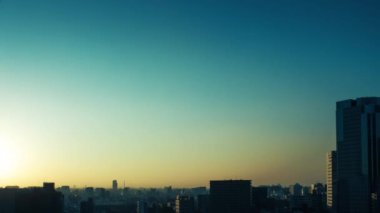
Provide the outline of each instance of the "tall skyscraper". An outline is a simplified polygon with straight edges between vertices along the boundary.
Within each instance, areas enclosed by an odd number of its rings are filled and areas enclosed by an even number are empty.
[[[252,189],[250,180],[227,180],[225,181],[210,181],[210,207],[211,213],[246,213],[250,211],[252,203]]]
[[[327,187],[326,191],[327,197],[327,207],[330,209],[335,209],[336,201],[336,188],[337,172],[336,151],[331,151],[327,153],[326,158],[326,183]]]
[[[365,213],[370,212],[372,213],[379,212],[379,197],[380,152],[380,98],[371,97],[373,98],[359,98],[355,100],[348,100],[337,102],[336,117],[337,145],[337,201],[337,208],[338,212],[352,213],[355,212]]]

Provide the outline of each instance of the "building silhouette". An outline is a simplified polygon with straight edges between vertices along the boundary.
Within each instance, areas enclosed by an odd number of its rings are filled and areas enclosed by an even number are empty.
[[[326,154],[326,185],[327,185],[326,189],[326,193],[327,199],[326,204],[329,209],[334,210],[336,205],[336,184],[337,178],[337,162],[336,151],[331,151]]]
[[[290,194],[294,196],[302,196],[303,194],[303,186],[298,183],[295,184],[290,186],[289,191],[290,189]]]
[[[252,189],[250,180],[226,180],[222,181],[210,181],[210,213],[245,213],[250,212],[252,203]]]
[[[55,190],[55,183],[51,182],[44,182],[43,185],[43,189],[46,191],[50,192],[54,192]]]
[[[54,183],[44,183],[42,187],[32,187],[20,189],[16,187],[12,187],[3,189],[0,189],[0,212],[3,213],[63,213],[64,203],[63,204],[64,198],[62,193],[56,191],[54,187]]]
[[[200,194],[202,195],[197,195],[197,209],[196,207],[197,212],[202,213],[208,213],[209,211],[209,194]]]
[[[268,187],[264,186],[259,186],[261,187],[252,187],[252,206],[256,209],[260,209],[264,206],[267,201],[268,195]]]
[[[115,192],[118,188],[118,185],[117,180],[113,180],[112,183],[112,188]]]
[[[337,212],[356,213],[379,212],[379,198],[380,150],[380,98],[371,97],[373,98],[359,98],[355,100],[346,100],[337,102],[336,109],[337,162]]]
[[[92,198],[90,198],[86,201],[82,201],[80,204],[80,213],[94,213],[94,202]]]
[[[194,213],[195,211],[195,207],[194,198],[190,196],[177,195],[179,196],[176,197],[175,206],[175,212],[178,213]]]

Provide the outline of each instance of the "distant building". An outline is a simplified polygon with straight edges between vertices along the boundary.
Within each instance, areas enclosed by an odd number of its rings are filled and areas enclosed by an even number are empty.
[[[194,198],[189,196],[182,196],[178,195],[176,198],[175,212],[178,213],[194,213],[195,211],[195,209]]]
[[[65,194],[66,193],[70,193],[70,186],[61,186],[59,189],[61,192]]]
[[[317,184],[312,184],[311,186],[311,190],[313,195],[325,195],[325,186],[321,183],[315,183]]]
[[[113,190],[117,190],[118,189],[118,185],[117,180],[113,180],[112,183],[112,188]]]
[[[291,186],[290,187],[290,194],[294,196],[302,196],[303,188],[303,186],[298,183],[295,184]]]
[[[84,194],[86,199],[91,198],[95,197],[94,196],[94,188],[92,187],[86,187],[84,190]]]
[[[268,196],[269,198],[273,198],[277,200],[284,200],[288,198],[289,192],[289,188],[285,188],[280,185],[273,185],[268,187]]]
[[[96,197],[101,199],[105,199],[107,196],[107,192],[105,188],[95,188],[94,192],[95,196]]]
[[[334,209],[334,208],[336,204],[336,195],[337,191],[336,190],[337,172],[336,151],[331,151],[327,153],[326,158],[326,183],[327,187],[326,191],[327,199],[327,207],[330,209]]]
[[[43,185],[43,189],[47,191],[55,191],[55,183],[51,182],[44,182]]]
[[[358,212],[363,213],[372,212],[370,213],[380,212],[379,206],[380,192],[380,113],[380,98],[359,98],[355,100],[345,100],[336,103],[336,126],[337,148],[337,212],[351,213]]]
[[[312,194],[312,190],[311,187],[307,186],[303,186],[302,191],[302,195],[305,196]]]
[[[251,184],[251,180],[226,180],[222,181],[210,181],[210,213],[245,213],[250,212],[252,199]]]
[[[9,189],[19,189],[21,187],[17,186],[7,186],[4,188]]]
[[[191,188],[191,190],[190,190],[192,194],[197,195],[203,194],[207,194],[208,192],[206,187],[194,187],[196,188]]]

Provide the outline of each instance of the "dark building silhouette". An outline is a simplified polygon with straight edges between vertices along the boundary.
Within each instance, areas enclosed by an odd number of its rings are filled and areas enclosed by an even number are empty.
[[[208,213],[209,211],[209,195],[207,194],[202,194],[197,196],[197,211],[200,213]]]
[[[105,188],[95,188],[94,192],[95,196],[95,197],[103,199],[106,199],[107,198],[107,194],[108,194]]]
[[[251,189],[252,189],[250,180],[227,180],[223,181],[210,181],[210,213],[246,213],[250,212],[251,207],[252,195]]]
[[[298,212],[311,211],[312,207],[312,196],[310,195],[306,196],[298,195],[291,195],[289,198],[289,207],[292,212]]]
[[[302,196],[303,194],[303,186],[298,183],[297,183],[293,185],[291,185],[289,191],[290,189],[290,194],[293,196]]]
[[[63,213],[63,203],[64,199],[63,195],[59,192],[55,191],[54,183],[44,183],[42,187],[32,187],[23,189],[15,188],[10,188],[0,189],[0,212],[3,213]]]
[[[112,188],[115,192],[118,188],[118,185],[117,180],[113,180],[112,183]]]
[[[105,204],[99,204],[95,205],[94,210],[95,208],[95,213],[122,213],[131,212],[135,212],[136,208],[136,205],[130,206],[123,203],[107,203]]]
[[[46,191],[54,192],[55,190],[55,184],[51,182],[44,182],[43,185],[43,189]]]
[[[337,102],[336,109],[337,153],[337,211],[348,213],[358,212],[362,213],[373,212],[371,213],[379,212],[379,199],[380,149],[380,98],[359,98],[355,100],[348,100]]]
[[[95,197],[94,196],[94,188],[92,187],[86,187],[84,190],[86,197],[91,198]]]
[[[312,184],[311,187],[311,194],[320,195],[325,195],[326,189],[324,184],[320,183],[314,183],[316,184]]]
[[[80,204],[80,213],[94,213],[94,202],[92,198],[90,198],[86,201],[82,201]]]
[[[176,198],[175,208],[175,212],[178,213],[194,213],[195,211],[195,207],[194,198],[190,196],[188,196],[178,195]]]
[[[59,191],[65,194],[66,193],[70,193],[71,191],[69,186],[60,186],[62,187],[58,188]]]
[[[252,187],[252,205],[254,208],[254,209],[258,211],[265,207],[266,204],[268,199],[268,187],[262,186],[260,187]]]
[[[0,212],[3,213],[14,213],[15,211],[15,201],[16,193],[20,190],[17,188],[7,188],[3,189],[0,189]]]
[[[47,187],[44,186],[43,188],[36,187],[25,189],[20,190],[16,193],[15,202],[15,213],[33,213],[31,212],[40,213],[63,213],[63,204],[64,198],[62,194],[55,191],[50,185]]]

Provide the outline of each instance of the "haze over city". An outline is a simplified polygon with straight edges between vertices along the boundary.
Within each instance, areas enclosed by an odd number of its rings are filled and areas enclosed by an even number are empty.
[[[38,185],[45,181],[53,181],[57,185],[110,187],[111,180],[116,179],[133,187],[160,187],[168,185],[180,187],[206,186],[212,179],[249,179],[256,185],[277,183],[284,184],[325,182],[325,152],[335,149],[335,113],[337,101],[357,97],[376,96],[380,95],[380,4],[375,1],[314,2],[296,1],[181,1],[128,1],[94,1],[1,0],[0,8],[0,186],[13,185],[25,186]]]

